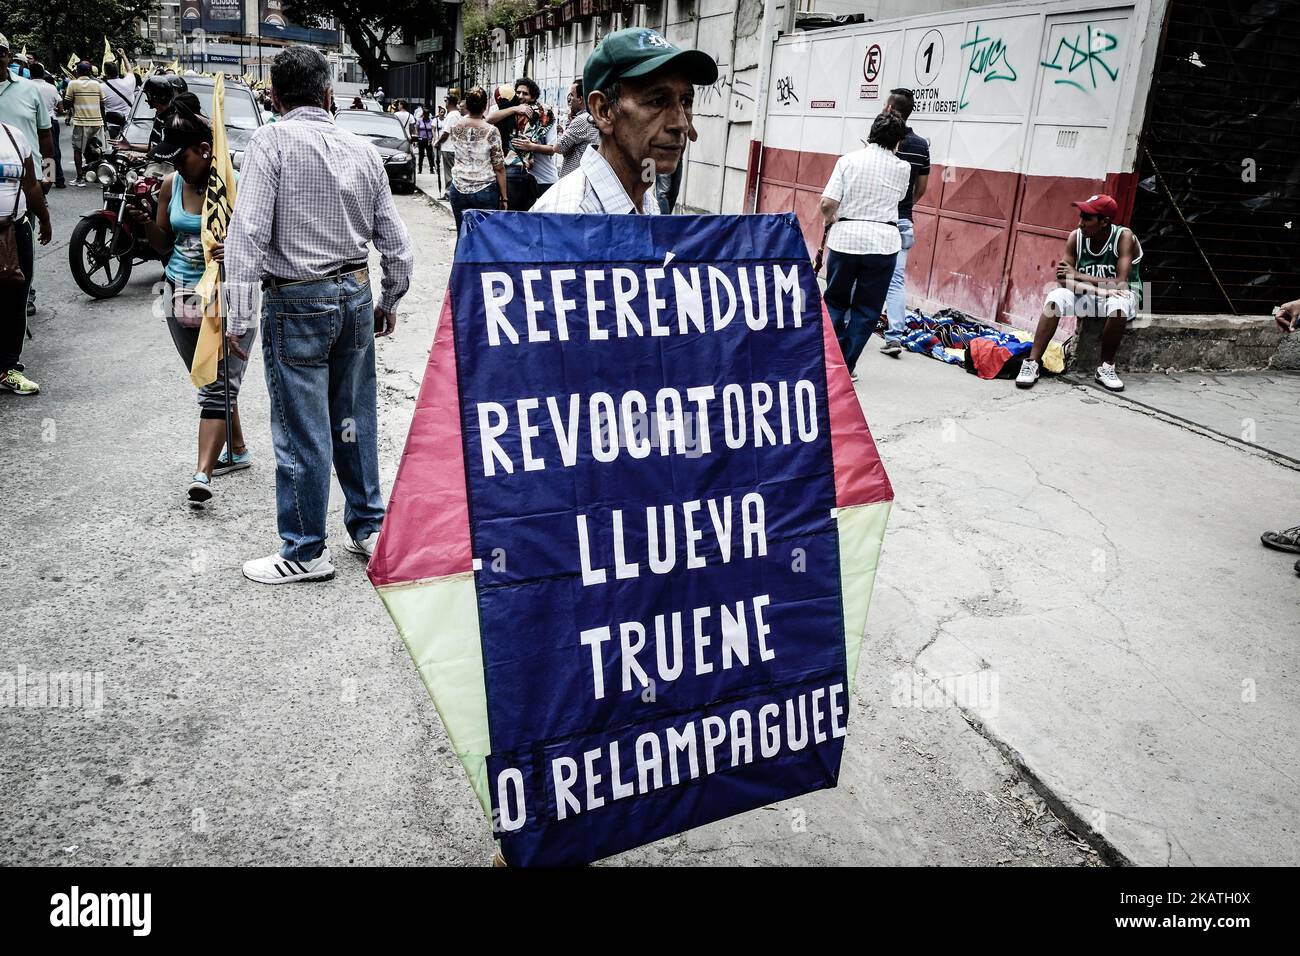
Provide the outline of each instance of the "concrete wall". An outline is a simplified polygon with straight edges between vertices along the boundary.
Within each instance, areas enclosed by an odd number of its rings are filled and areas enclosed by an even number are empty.
[[[985,4],[989,0],[806,0],[797,8],[802,11],[837,15],[861,13],[869,20],[893,19],[927,13],[938,12]]]

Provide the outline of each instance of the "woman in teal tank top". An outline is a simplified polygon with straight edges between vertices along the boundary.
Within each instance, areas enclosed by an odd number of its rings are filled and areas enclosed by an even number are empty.
[[[165,180],[158,198],[157,215],[152,219],[139,210],[132,211],[155,249],[169,256],[165,267],[167,323],[173,342],[188,372],[192,367],[202,325],[202,306],[194,290],[205,271],[206,263],[201,237],[201,212],[212,163],[211,127],[205,117],[179,111],[169,119],[153,156],[174,165],[177,171]],[[197,390],[200,413],[197,467],[187,486],[186,501],[194,508],[206,507],[212,498],[211,477],[249,467],[250,459],[243,440],[237,404],[238,391],[247,362],[231,352],[218,365],[216,381]],[[232,448],[225,448],[226,365],[228,370],[232,424]],[[242,350],[248,355],[256,333],[252,327],[241,341]],[[220,262],[224,251],[220,243],[214,249],[213,258]]]
[[[168,219],[173,237],[171,252],[165,270],[165,276],[176,288],[191,289],[196,287],[206,268],[206,264],[201,239],[201,219],[202,195],[197,196],[200,212],[192,212],[185,208],[187,187],[178,171],[171,178],[171,197],[168,206]],[[191,194],[198,191],[190,189]]]

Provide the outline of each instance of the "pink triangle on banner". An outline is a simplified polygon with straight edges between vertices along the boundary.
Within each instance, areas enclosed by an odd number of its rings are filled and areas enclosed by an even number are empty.
[[[376,587],[472,571],[472,558],[450,290],[444,302],[403,455],[399,467],[382,532],[368,568],[369,579]]]
[[[854,388],[830,319],[823,303],[822,318],[828,401],[832,436],[832,449],[835,477],[837,506],[842,507],[893,500],[893,491],[875,445]]]

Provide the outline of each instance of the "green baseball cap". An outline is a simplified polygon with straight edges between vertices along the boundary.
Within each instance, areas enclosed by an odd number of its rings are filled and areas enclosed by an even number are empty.
[[[715,83],[719,74],[717,64],[708,54],[698,50],[681,50],[656,31],[643,27],[634,27],[613,32],[607,35],[587,60],[583,72],[583,88],[588,93],[601,88],[614,81],[646,77],[661,70],[672,67],[685,74],[692,84],[706,86]]]

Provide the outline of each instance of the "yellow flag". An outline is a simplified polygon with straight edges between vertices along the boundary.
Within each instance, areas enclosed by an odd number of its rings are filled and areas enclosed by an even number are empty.
[[[101,70],[105,68],[110,63],[115,61],[115,56],[105,35],[103,41],[104,45],[104,49],[101,62]]]
[[[214,84],[211,116],[212,128],[212,163],[204,199],[201,222],[201,235],[206,261],[205,271],[197,286],[197,291],[203,302],[204,317],[191,368],[191,379],[196,388],[215,382],[222,341],[220,264],[210,257],[215,244],[224,242],[236,195],[236,181],[224,125],[224,74],[218,73]]]
[[[70,53],[70,55],[66,65],[66,70],[70,72],[75,72],[76,67],[79,62],[79,57],[74,53]]]

